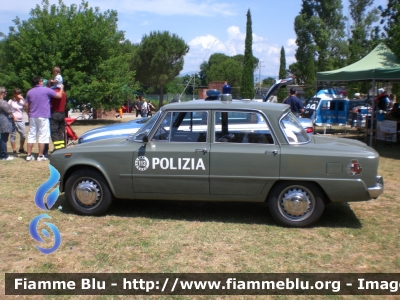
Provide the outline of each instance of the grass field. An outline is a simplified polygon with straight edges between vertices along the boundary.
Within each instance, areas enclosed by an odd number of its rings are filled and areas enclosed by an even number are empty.
[[[0,285],[4,296],[4,274],[8,272],[208,272],[262,272],[268,273],[291,272],[352,272],[400,272],[400,204],[399,200],[400,144],[385,146],[379,143],[376,147],[381,156],[379,172],[385,179],[385,193],[377,200],[359,203],[329,204],[320,220],[312,228],[298,229],[283,228],[276,226],[266,207],[256,204],[228,204],[210,203],[203,205],[187,202],[116,201],[106,215],[101,217],[77,216],[70,208],[62,193],[49,213],[52,218],[51,223],[59,228],[63,240],[59,249],[51,255],[43,255],[35,247],[38,243],[31,238],[27,227],[35,216],[44,212],[35,206],[34,198],[37,188],[49,178],[48,162],[25,161],[25,154],[11,161],[0,161],[0,232],[2,244],[0,251],[1,270]],[[84,121],[73,126],[78,135],[100,124]]]

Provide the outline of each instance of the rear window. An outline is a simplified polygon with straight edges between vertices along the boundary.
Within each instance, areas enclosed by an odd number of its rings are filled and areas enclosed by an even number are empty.
[[[280,125],[289,144],[294,144],[305,143],[310,142],[311,139],[300,123],[297,118],[293,113],[290,112],[284,116],[280,121]]]

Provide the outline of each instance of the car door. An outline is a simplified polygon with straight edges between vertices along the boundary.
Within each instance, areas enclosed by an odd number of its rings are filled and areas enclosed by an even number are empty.
[[[210,145],[208,141],[208,111],[173,111],[165,114],[163,119],[149,137],[149,142],[134,154],[133,164],[133,183],[135,196],[140,198],[140,194],[151,194],[155,196],[165,194],[209,194],[209,151]]]
[[[260,195],[267,184],[279,179],[280,149],[263,115],[259,112],[247,111],[213,111],[213,117],[214,129],[212,132],[212,138],[210,158],[210,193],[213,195]]]

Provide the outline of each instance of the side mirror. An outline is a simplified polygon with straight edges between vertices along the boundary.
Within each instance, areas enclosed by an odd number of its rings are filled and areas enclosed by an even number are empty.
[[[142,140],[144,143],[148,143],[149,141],[148,136],[147,135],[143,137]]]

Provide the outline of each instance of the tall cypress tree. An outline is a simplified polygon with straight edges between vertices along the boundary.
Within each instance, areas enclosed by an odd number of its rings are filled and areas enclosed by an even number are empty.
[[[315,67],[314,50],[312,46],[313,45],[309,45],[309,50],[307,67],[306,78],[306,83],[305,94],[306,98],[312,97],[315,93],[316,76]]]
[[[245,45],[244,62],[242,78],[242,84],[241,93],[243,98],[247,98],[252,99],[254,98],[254,60],[252,52],[252,23],[250,9],[249,9],[246,16],[247,16],[246,31]]]
[[[283,46],[282,46],[280,54],[280,62],[279,75],[279,79],[282,79],[286,78],[286,66],[285,51]],[[279,102],[281,103],[287,97],[287,93],[286,89],[283,88],[279,89],[277,96]]]

